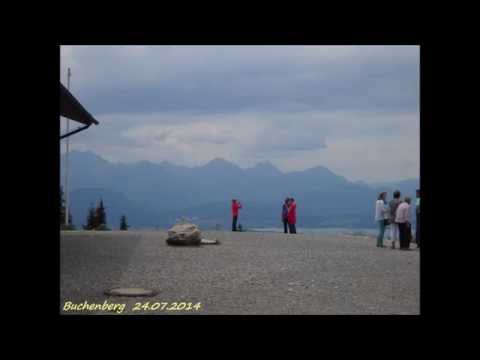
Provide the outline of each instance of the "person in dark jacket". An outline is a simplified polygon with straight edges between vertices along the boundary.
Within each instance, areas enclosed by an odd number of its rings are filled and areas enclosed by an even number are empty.
[[[289,227],[289,230],[291,234],[296,234],[296,210],[297,206],[295,201],[294,198],[290,198],[290,200],[288,206],[288,210],[287,219]]]
[[[241,203],[237,200],[236,199],[232,199],[232,231],[237,231],[237,222],[239,213],[239,209],[243,208],[242,207]]]
[[[416,202],[415,206],[416,212],[416,230],[415,239],[417,246],[417,248],[420,248],[420,189],[417,189],[416,192]]]
[[[281,217],[284,229],[284,233],[288,233],[288,218],[287,220],[288,210],[289,198],[286,198],[284,203],[282,207],[282,215]]]

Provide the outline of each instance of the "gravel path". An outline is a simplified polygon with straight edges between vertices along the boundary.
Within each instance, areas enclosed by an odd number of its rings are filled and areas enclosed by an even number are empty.
[[[62,232],[61,239],[61,312],[65,314],[115,314],[115,311],[63,311],[66,302],[96,304],[126,304],[122,314],[348,314],[419,314],[419,252],[375,248],[375,239],[369,237],[325,234],[301,234],[293,235],[253,232],[238,233],[226,232],[203,232],[205,239],[219,238],[222,245],[205,245],[198,247],[171,247],[166,245],[166,231],[88,232]],[[148,298],[107,297],[103,292],[114,287],[139,287],[158,290],[158,295]],[[167,310],[175,303],[201,303],[200,310]],[[137,302],[151,306],[158,301],[164,309],[132,311]]]

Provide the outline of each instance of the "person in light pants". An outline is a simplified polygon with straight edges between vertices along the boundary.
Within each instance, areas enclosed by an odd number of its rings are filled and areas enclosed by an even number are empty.
[[[377,222],[379,231],[377,238],[377,242],[376,246],[384,249],[383,241],[385,230],[385,213],[388,211],[386,207],[386,200],[387,192],[381,192],[378,197],[375,206],[375,221]]]
[[[399,240],[399,230],[398,223],[395,222],[396,216],[396,212],[398,207],[401,202],[400,198],[401,194],[400,190],[396,190],[393,194],[393,199],[389,202],[390,214],[390,240],[392,241],[391,246],[392,249],[395,249],[395,243],[400,241]]]
[[[399,228],[397,223],[396,223],[392,220],[390,224],[390,238],[392,242],[391,244],[391,248],[394,249],[395,249],[395,243],[398,242],[399,242]]]

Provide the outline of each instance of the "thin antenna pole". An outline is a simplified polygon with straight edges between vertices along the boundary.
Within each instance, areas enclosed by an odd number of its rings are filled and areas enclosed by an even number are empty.
[[[68,226],[69,224],[69,185],[68,181],[69,169],[69,137],[67,137],[66,140],[66,146],[65,169],[65,196],[66,200],[65,217],[65,225]],[[68,67],[67,78],[67,89],[70,90],[70,83],[71,71],[70,67]],[[67,117],[67,134],[69,131],[70,126],[70,121]]]

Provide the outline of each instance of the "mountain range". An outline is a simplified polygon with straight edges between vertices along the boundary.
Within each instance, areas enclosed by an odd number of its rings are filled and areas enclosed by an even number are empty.
[[[219,226],[226,228],[230,227],[230,206],[232,197],[239,199],[243,205],[239,220],[244,228],[280,227],[281,206],[285,197],[291,196],[296,199],[298,206],[298,227],[311,228],[327,227],[368,228],[376,226],[373,217],[375,199],[380,191],[389,191],[389,199],[394,189],[399,189],[403,195],[415,196],[415,191],[419,186],[419,179],[409,179],[397,182],[369,184],[361,181],[353,182],[321,166],[299,171],[284,173],[267,161],[246,169],[220,158],[213,159],[203,166],[191,167],[176,165],[165,161],[158,164],[146,161],[131,163],[112,163],[91,152],[70,151],[69,159],[70,205],[74,223],[79,228],[85,221],[88,207],[102,198],[107,209],[107,222],[110,227],[118,229],[120,214],[126,214],[128,223],[134,228],[165,228],[171,226],[180,217],[191,218],[204,229]]]

